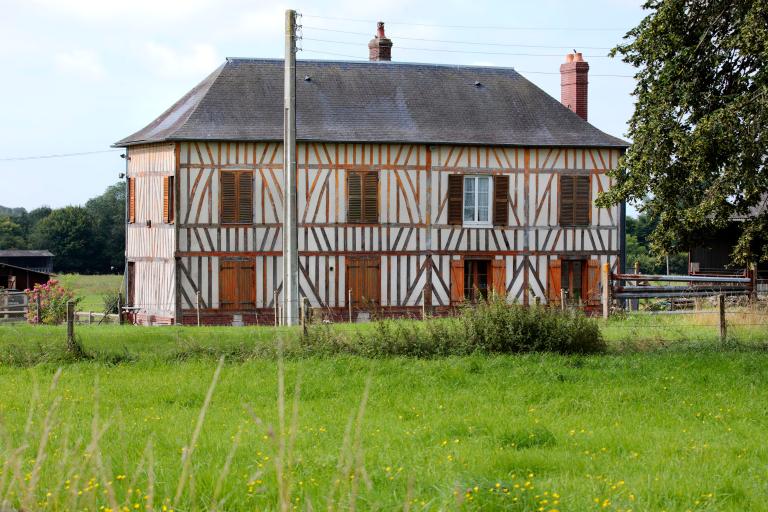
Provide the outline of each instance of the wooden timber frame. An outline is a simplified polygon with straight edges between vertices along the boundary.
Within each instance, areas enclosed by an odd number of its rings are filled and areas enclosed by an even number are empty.
[[[430,146],[419,144],[371,144],[300,142],[297,147],[299,212],[300,293],[314,310],[333,320],[349,318],[346,260],[349,256],[378,258],[381,282],[376,313],[385,316],[422,316],[422,305],[433,315],[450,314],[458,305],[452,289],[458,261],[483,257],[494,261],[494,290],[504,291],[508,301],[527,304],[559,301],[559,284],[551,282],[550,265],[562,259],[579,259],[598,269],[608,262],[612,272],[620,272],[622,220],[621,207],[606,209],[594,207],[593,199],[613,184],[607,172],[616,166],[622,149],[465,146]],[[282,291],[282,143],[273,142],[190,141],[128,147],[128,177],[135,179],[136,220],[127,226],[126,257],[134,266],[136,320],[141,323],[196,323],[198,291],[202,323],[231,324],[235,319],[248,324],[274,324],[275,296]],[[507,176],[507,225],[482,227],[448,224],[448,176],[452,174]],[[227,170],[253,173],[253,223],[222,224],[220,214],[220,172]],[[253,261],[254,305],[238,312],[220,308],[219,274],[222,260]],[[347,222],[347,172],[352,171],[378,173],[378,222]],[[562,176],[589,176],[589,224],[584,226],[560,226],[558,193]],[[162,176],[174,176],[173,223],[163,222]],[[352,303],[353,315],[370,310],[370,305]],[[495,206],[503,196],[496,190],[492,199]]]

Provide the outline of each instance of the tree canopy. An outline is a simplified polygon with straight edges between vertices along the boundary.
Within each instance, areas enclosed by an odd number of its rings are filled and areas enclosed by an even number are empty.
[[[665,253],[687,250],[717,230],[726,227],[734,217],[747,217],[739,223],[740,235],[733,259],[742,264],[759,257],[768,261],[768,210],[758,208],[768,191],[768,2],[759,0],[650,0],[643,5],[651,13],[611,52],[637,68],[635,89],[636,109],[629,123],[628,135],[632,142],[613,176],[617,185],[598,199],[598,204],[605,206],[626,200],[637,205],[656,226],[649,237],[655,250]]]

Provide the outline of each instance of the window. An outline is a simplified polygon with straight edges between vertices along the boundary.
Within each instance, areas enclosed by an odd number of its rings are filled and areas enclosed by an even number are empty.
[[[466,300],[474,302],[486,298],[491,291],[501,297],[506,297],[506,263],[504,259],[467,259],[463,260],[452,260],[450,272],[451,288],[451,302],[455,305]]]
[[[566,302],[571,304],[584,303],[600,303],[600,292],[599,288],[600,272],[599,260],[593,259],[558,259],[550,262],[548,283],[549,289],[548,295],[550,302],[559,303],[561,299],[561,289],[565,294]]]
[[[590,176],[580,176],[560,175],[560,205],[559,224],[563,226],[585,226],[589,225],[590,219]]]
[[[491,176],[464,176],[464,183],[463,206],[463,221],[464,225],[489,225],[491,220],[490,215],[491,181]]]
[[[127,178],[127,191],[128,199],[127,197],[128,207],[128,223],[135,223],[135,178]]]
[[[464,298],[473,302],[478,300],[487,298],[489,289],[489,272],[490,260],[464,260]]]
[[[379,257],[371,256],[351,256],[346,258],[346,277],[347,287],[351,292],[351,298],[353,306],[359,306],[368,303],[379,304],[380,300],[380,261]]]
[[[163,179],[163,221],[169,224],[174,222],[174,176],[165,176]]]
[[[378,223],[378,173],[375,171],[351,171],[347,173],[347,191],[348,195],[347,216],[348,223]]]
[[[255,308],[256,295],[255,288],[255,262],[251,261],[235,260],[230,260],[222,259],[220,264],[219,275],[219,308],[225,310],[246,310]]]
[[[471,226],[508,226],[509,206],[508,198],[509,190],[509,176],[503,175],[494,176],[482,175],[471,175],[449,174],[448,179],[448,224]]]
[[[251,224],[253,221],[253,175],[252,171],[222,171],[220,173],[220,183],[221,187],[220,192],[220,220],[222,224]]]

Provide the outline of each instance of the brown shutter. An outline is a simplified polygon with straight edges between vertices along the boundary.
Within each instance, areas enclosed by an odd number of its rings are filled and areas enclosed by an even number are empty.
[[[497,226],[507,226],[508,224],[509,209],[508,204],[509,182],[509,176],[504,175],[500,175],[494,177],[494,201],[493,224]]]
[[[363,185],[364,189],[363,202],[363,209],[364,221],[367,223],[378,223],[378,172],[369,172],[364,174],[364,181]]]
[[[586,284],[586,300],[591,304],[600,303],[601,299],[600,280],[600,264],[599,260],[593,259],[588,259],[585,266],[586,278],[584,281]]]
[[[239,262],[237,276],[237,300],[239,309],[254,309],[256,298],[255,289],[255,263],[250,261]]]
[[[584,226],[589,225],[590,211],[591,207],[590,200],[590,176],[575,176],[574,179],[575,184],[574,197],[574,203],[573,224],[579,226]]]
[[[451,298],[451,303],[456,304],[460,303],[464,301],[464,264],[463,260],[451,260],[450,276]]]
[[[380,301],[380,262],[378,257],[371,257],[365,259],[365,284],[364,295],[366,300],[378,305]]]
[[[359,258],[351,257],[346,257],[346,281],[347,289],[351,291],[351,300],[353,306],[359,306],[362,299],[364,289],[363,278],[363,263]]]
[[[220,208],[221,216],[220,223],[235,223],[237,220],[236,216],[237,200],[237,195],[236,178],[235,173],[228,171],[221,171],[220,180],[220,190],[221,204]]]
[[[169,177],[165,175],[162,179],[163,195],[163,223],[170,223],[169,206]]]
[[[463,175],[457,174],[450,174],[448,177],[448,224],[457,225],[461,225],[463,221],[463,185],[464,179]]]
[[[135,178],[128,178],[128,185],[127,189],[128,199],[128,223],[135,223]]]
[[[549,262],[548,271],[548,298],[550,303],[560,303],[560,291],[562,286],[561,279],[561,261],[557,259]]]
[[[238,175],[238,198],[237,223],[250,224],[253,222],[253,176],[251,172],[240,172]]]
[[[574,185],[573,176],[561,175],[560,178],[559,203],[559,224],[565,226],[569,226],[573,225],[574,209]]]
[[[220,259],[219,282],[219,307],[223,310],[232,310],[237,309],[237,267],[236,262]]]
[[[351,172],[347,172],[347,189],[348,197],[347,218],[347,222],[353,223],[354,222],[362,222],[362,190],[361,177],[359,173]]]
[[[491,263],[491,288],[495,294],[502,298],[506,298],[506,264],[505,260],[500,260],[494,259]]]

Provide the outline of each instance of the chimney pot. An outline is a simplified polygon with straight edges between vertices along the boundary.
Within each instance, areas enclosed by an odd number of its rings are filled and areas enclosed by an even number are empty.
[[[391,61],[391,51],[393,44],[391,40],[385,36],[384,22],[380,21],[377,24],[376,36],[368,43],[369,53],[369,61]]]
[[[583,56],[581,52],[568,53],[565,57],[565,62],[560,66],[561,80],[561,103],[585,120],[588,120],[588,79],[589,63],[583,60]]]

